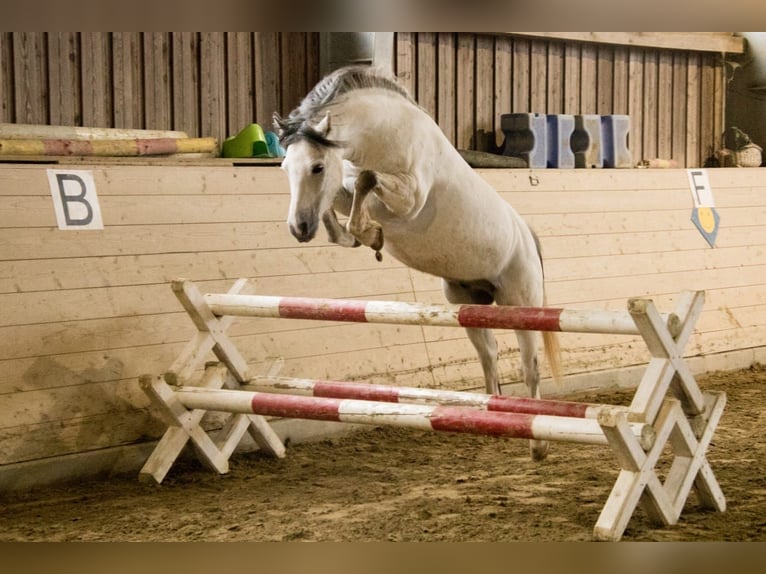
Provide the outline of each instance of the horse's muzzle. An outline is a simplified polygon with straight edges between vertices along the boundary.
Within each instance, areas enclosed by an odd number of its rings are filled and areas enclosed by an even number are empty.
[[[311,241],[314,237],[316,233],[318,225],[318,221],[310,222],[304,220],[295,223],[295,224],[290,223],[288,226],[291,234],[301,243]]]

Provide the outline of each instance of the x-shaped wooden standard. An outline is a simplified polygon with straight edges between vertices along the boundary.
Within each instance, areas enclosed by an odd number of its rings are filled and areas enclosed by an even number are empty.
[[[652,358],[640,382],[628,412],[621,409],[604,409],[599,416],[599,422],[617,457],[621,470],[594,529],[594,536],[601,540],[619,540],[639,501],[651,520],[664,526],[677,523],[693,487],[703,506],[723,512],[726,507],[725,498],[706,458],[706,453],[726,404],[726,393],[702,393],[683,358],[683,352],[704,304],[704,292],[683,292],[674,313],[681,323],[678,336],[674,337],[650,300],[636,299],[629,300],[629,310],[650,351]],[[630,420],[651,422],[656,432],[654,445],[645,453],[628,425]],[[657,464],[667,444],[674,456],[663,482],[657,474]],[[668,389],[676,398],[667,398]]]
[[[228,473],[228,459],[247,431],[263,451],[281,458],[285,456],[285,446],[263,416],[249,414],[232,414],[213,440],[200,425],[207,411],[200,409],[188,410],[176,397],[170,385],[185,384],[212,350],[222,364],[207,368],[198,386],[214,389],[226,388],[235,389],[248,380],[248,368],[246,362],[225,332],[235,317],[216,317],[205,303],[202,295],[193,283],[179,280],[172,283],[173,291],[199,330],[163,377],[145,375],[140,378],[140,385],[168,424],[168,428],[139,473],[141,479],[151,478],[160,484],[189,440],[193,443],[199,457],[203,462],[219,473]],[[235,294],[241,292],[247,282],[240,278],[228,292]]]
[[[621,470],[594,529],[595,539],[619,541],[639,502],[652,521],[665,525],[676,524],[693,488],[702,505],[723,512],[726,506],[725,498],[706,458],[706,453],[726,404],[726,394],[701,391],[682,356],[704,304],[704,292],[684,292],[670,318],[678,323],[671,329],[648,299],[630,299],[628,309],[652,356],[629,407],[606,407],[601,410],[598,421],[616,456]],[[161,482],[190,439],[202,461],[221,474],[228,472],[228,459],[247,431],[265,452],[281,457],[285,455],[284,445],[266,420],[260,415],[231,414],[214,439],[200,426],[207,410],[186,408],[175,395],[171,385],[185,384],[212,351],[221,362],[207,365],[198,387],[237,389],[249,380],[248,365],[226,333],[233,316],[216,317],[192,282],[178,280],[172,283],[174,292],[197,327],[198,332],[163,377],[143,376],[140,380],[142,387],[170,426],[140,472],[141,477]],[[653,446],[645,451],[630,427],[630,422],[649,422],[656,432]],[[667,445],[674,455],[663,481],[658,474],[657,465]],[[246,282],[240,279],[229,292],[239,294]],[[669,390],[675,398],[667,398]]]

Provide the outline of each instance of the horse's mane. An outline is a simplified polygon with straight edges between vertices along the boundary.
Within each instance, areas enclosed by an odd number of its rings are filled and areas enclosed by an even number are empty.
[[[390,75],[370,66],[355,65],[341,68],[324,77],[286,118],[281,118],[278,114],[274,114],[274,124],[279,136],[280,142],[285,148],[299,139],[308,139],[322,146],[333,146],[337,144],[316,131],[308,123],[343,95],[356,90],[374,88],[382,88],[393,92],[414,103],[409,93]]]

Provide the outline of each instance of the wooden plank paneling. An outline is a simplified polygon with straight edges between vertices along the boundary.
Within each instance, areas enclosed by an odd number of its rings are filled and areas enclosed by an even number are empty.
[[[683,74],[688,74],[688,57],[700,58],[699,53],[681,50],[666,50],[584,42],[561,42],[551,39],[532,39],[525,35],[495,35],[495,61],[485,67],[480,39],[486,35],[462,35],[461,61],[454,65],[459,75],[471,65],[470,36],[474,38],[473,68],[476,76],[473,87],[493,76],[495,88],[493,101],[486,102],[480,91],[463,94],[459,85],[454,112],[449,113],[451,93],[440,91],[437,96],[438,121],[452,141],[464,148],[470,140],[469,133],[487,133],[505,111],[503,101],[508,97],[503,91],[510,82],[511,112],[629,114],[631,123],[629,145],[635,163],[652,158],[676,159],[680,166],[693,167],[702,165],[703,147],[712,147],[712,138],[702,131],[702,124],[688,123],[687,101],[690,88]],[[700,99],[704,92],[709,97],[711,132],[722,123],[723,87],[721,65],[710,55],[702,66],[712,68],[709,86],[699,84]],[[410,53],[416,47],[410,35],[397,34],[399,50]],[[417,44],[417,51],[427,54],[425,35]],[[463,136],[451,138],[453,118],[457,118],[457,130]],[[482,119],[490,105],[494,107],[495,117]],[[504,51],[508,49],[512,50],[510,72]],[[476,137],[473,148],[482,149],[487,145]],[[448,73],[449,66],[439,65],[439,74]],[[474,98],[472,115],[467,101]],[[471,83],[465,83],[465,89],[470,90]],[[413,43],[408,47],[402,47],[402,43]],[[431,104],[425,102],[424,107],[430,109]]]
[[[252,289],[257,293],[443,302],[439,279],[407,269],[388,256],[379,264],[368,252],[329,246],[323,236],[308,245],[297,245],[284,227],[288,185],[279,167],[93,166],[105,221],[104,231],[69,232],[57,230],[45,181],[45,166],[0,166],[4,185],[0,191],[0,309],[0,392],[0,465],[109,448],[157,437],[161,430],[135,380],[143,372],[163,372],[194,330],[166,284],[173,277],[186,276],[200,282],[202,290],[222,291],[240,276],[251,277]],[[761,345],[766,332],[766,269],[762,255],[766,247],[766,190],[762,170],[710,170],[709,174],[723,223],[716,249],[710,249],[689,220],[691,199],[685,170],[478,170],[538,230],[546,263],[548,296],[552,305],[622,309],[628,296],[650,295],[663,310],[671,306],[682,288],[705,289],[709,298],[690,347],[690,353],[716,358]],[[284,375],[352,379],[459,389],[481,388],[481,370],[463,330],[263,319],[236,321],[229,332],[258,373],[276,356],[285,357]],[[562,336],[566,375],[635,368],[646,360],[647,352],[636,336],[624,339],[595,335]],[[519,381],[517,344],[513,333],[498,333],[504,382]],[[38,432],[34,446],[29,444],[29,432]]]
[[[491,150],[504,139],[497,126],[501,113],[517,112],[627,114],[631,116],[630,148],[635,162],[656,157],[675,158],[682,166],[697,167],[714,152],[723,127],[725,86],[722,63],[718,54],[676,48],[638,47],[637,42],[598,43],[522,34],[416,33],[395,33],[395,70],[404,84],[434,118],[450,141],[462,148]],[[319,79],[319,33],[259,33],[53,33],[4,33],[0,47],[0,76],[3,80],[2,112],[6,121],[21,123],[59,123],[101,127],[140,127],[186,131],[191,137],[212,136],[221,140],[254,121],[269,129],[273,112],[288,113]],[[718,33],[708,33],[712,42],[722,39]]]

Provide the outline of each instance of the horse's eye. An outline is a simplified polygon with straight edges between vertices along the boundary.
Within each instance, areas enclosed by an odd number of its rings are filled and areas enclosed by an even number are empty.
[[[321,164],[317,164],[313,166],[311,170],[312,174],[316,175],[321,174],[324,170],[324,166]]]

